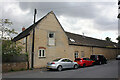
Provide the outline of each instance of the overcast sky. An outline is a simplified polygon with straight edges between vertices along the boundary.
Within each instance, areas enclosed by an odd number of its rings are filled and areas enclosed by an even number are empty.
[[[12,28],[14,28],[16,31],[20,33],[23,26],[26,28],[27,28],[32,24],[33,24],[33,12],[36,7],[37,11],[37,19],[35,20],[38,20],[48,13],[48,12],[53,11],[56,15],[62,26],[65,30],[66,31],[82,35],[84,33],[85,36],[87,36],[104,40],[106,37],[110,37],[112,40],[112,41],[116,42],[116,38],[118,35],[118,21],[117,17],[118,13],[118,6],[117,1],[115,2],[1,2],[0,4],[0,8],[2,12],[2,15],[0,15],[1,20],[2,19],[6,19],[6,18],[13,22],[13,25],[9,27]]]

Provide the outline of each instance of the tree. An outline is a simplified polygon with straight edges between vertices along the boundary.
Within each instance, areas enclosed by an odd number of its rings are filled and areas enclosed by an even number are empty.
[[[3,36],[3,34],[7,33],[7,35],[11,37],[12,39],[11,34],[17,34],[17,33],[14,29],[10,29],[7,27],[6,26],[12,25],[12,22],[9,21],[9,19],[3,19],[1,20],[0,21],[1,26],[2,26],[0,30],[2,33],[1,37],[2,39],[2,55],[4,56],[5,55],[9,55],[20,54],[22,50],[22,46],[21,46],[14,42],[10,40],[5,40],[3,39],[7,37]]]
[[[115,39],[118,40],[119,45],[120,43],[120,35]]]
[[[1,19],[0,22],[1,26],[0,30],[2,33],[1,38],[7,38],[3,35],[6,33],[8,33],[6,34],[12,38],[11,35],[12,34],[17,34],[17,33],[14,29],[10,29],[7,27],[5,26],[9,26],[13,24],[13,23],[8,20],[10,19]]]
[[[4,55],[8,54],[9,55],[20,54],[22,50],[22,46],[20,46],[14,42],[13,42],[10,40],[2,40],[2,54]]]
[[[106,41],[111,41],[111,38],[107,37],[106,38],[105,37]]]

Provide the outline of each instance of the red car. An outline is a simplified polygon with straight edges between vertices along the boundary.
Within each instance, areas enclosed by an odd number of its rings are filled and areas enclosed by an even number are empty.
[[[92,59],[86,58],[77,58],[73,61],[76,62],[81,66],[83,67],[88,66],[94,65],[94,61],[90,60]]]

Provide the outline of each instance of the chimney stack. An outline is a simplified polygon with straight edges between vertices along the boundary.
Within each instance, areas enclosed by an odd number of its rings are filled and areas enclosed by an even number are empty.
[[[25,27],[23,27],[22,30],[23,32],[25,29]]]

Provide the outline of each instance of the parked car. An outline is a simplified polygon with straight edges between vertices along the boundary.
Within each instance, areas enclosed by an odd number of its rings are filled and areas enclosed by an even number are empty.
[[[105,55],[91,55],[90,58],[91,59],[96,62],[94,63],[97,64],[101,64],[99,65],[103,64],[107,64],[107,59],[103,56]]]
[[[57,69],[58,71],[62,71],[64,69],[69,68],[73,68],[77,69],[78,67],[78,66],[77,62],[74,62],[69,59],[65,58],[60,58],[56,59],[52,61],[47,63],[47,69]]]
[[[116,58],[116,60],[120,60],[120,56],[119,54]]]
[[[94,61],[90,60],[92,59],[86,58],[77,58],[73,61],[76,62],[80,65],[78,66],[82,66],[82,67],[94,65]]]

